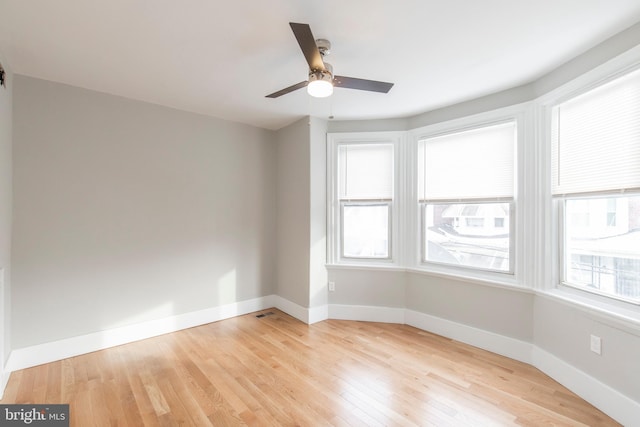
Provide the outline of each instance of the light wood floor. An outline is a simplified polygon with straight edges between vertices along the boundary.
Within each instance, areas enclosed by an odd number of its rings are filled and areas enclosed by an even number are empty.
[[[257,319],[255,313],[12,373],[3,403],[70,403],[71,425],[80,427],[96,425],[126,426],[215,425],[314,426],[318,425],[359,426],[395,425],[466,426],[550,425],[559,426],[609,426],[617,423],[533,367],[405,325],[330,320],[308,326],[273,308],[273,315]]]

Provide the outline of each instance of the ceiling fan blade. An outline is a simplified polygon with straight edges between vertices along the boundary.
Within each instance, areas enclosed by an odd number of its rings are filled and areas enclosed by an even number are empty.
[[[294,91],[301,88],[305,87],[309,84],[307,80],[303,81],[293,85],[286,88],[273,93],[266,96],[268,98],[276,98]]]
[[[291,28],[305,57],[305,58],[309,65],[309,69],[313,71],[325,71],[325,66],[323,62],[322,57],[317,47],[315,39],[308,24],[294,23],[290,22]]]
[[[376,92],[384,93],[388,93],[394,84],[392,83],[377,81],[355,78],[343,76],[334,76],[334,86],[339,87],[353,89]]]

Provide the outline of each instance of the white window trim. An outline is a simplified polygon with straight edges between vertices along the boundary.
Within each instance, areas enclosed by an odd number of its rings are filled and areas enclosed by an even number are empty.
[[[400,169],[405,136],[406,132],[362,132],[352,133],[327,133],[327,265],[334,265],[379,266],[396,267],[401,265],[403,251],[399,244],[399,238],[401,222],[399,206],[402,201],[401,195],[403,186]],[[391,144],[394,148],[394,184],[393,199],[391,203],[390,218],[390,258],[381,259],[369,258],[349,258],[341,256],[342,237],[341,228],[341,203],[338,188],[338,177],[337,163],[338,147],[344,144]]]
[[[631,72],[640,69],[640,45],[577,77],[571,81],[539,97],[534,101],[538,127],[538,140],[536,158],[540,161],[538,172],[545,175],[535,177],[540,186],[539,193],[545,199],[543,215],[546,225],[535,237],[543,247],[551,248],[550,255],[542,251],[537,252],[535,260],[541,267],[540,275],[534,282],[539,292],[549,296],[570,301],[582,306],[594,307],[605,313],[616,313],[628,318],[630,313],[636,313],[631,317],[640,321],[640,305],[633,302],[588,291],[574,286],[563,284],[561,279],[563,263],[561,250],[562,240],[562,221],[560,204],[566,199],[562,198],[552,198],[551,189],[551,177],[552,111],[555,106],[563,102],[576,97]]]
[[[409,132],[411,162],[413,169],[417,168],[417,154],[419,141],[434,137],[493,125],[509,121],[515,121],[517,128],[517,138],[515,150],[516,156],[514,160],[516,182],[513,201],[515,210],[513,231],[510,236],[513,249],[513,272],[501,272],[422,261],[422,224],[421,205],[418,201],[417,186],[413,186],[411,193],[405,197],[411,201],[408,238],[413,238],[414,243],[410,245],[411,250],[407,267],[417,271],[432,273],[436,275],[445,275],[465,280],[474,279],[484,282],[492,282],[503,285],[520,287],[525,283],[524,276],[523,263],[525,252],[531,256],[528,246],[523,244],[523,238],[525,234],[525,226],[523,205],[532,205],[524,200],[526,195],[532,193],[524,188],[525,182],[531,183],[531,179],[525,179],[524,175],[527,169],[524,165],[525,148],[532,132],[527,132],[532,126],[531,103],[523,103],[458,119],[448,121],[416,129]]]

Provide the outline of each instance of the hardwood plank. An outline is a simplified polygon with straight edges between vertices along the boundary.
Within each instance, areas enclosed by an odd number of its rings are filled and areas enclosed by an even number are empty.
[[[24,370],[18,389],[17,395],[15,399],[15,403],[23,403],[21,404],[36,403],[33,400],[34,397],[32,393],[35,379],[35,368],[30,368]],[[11,376],[10,379],[11,382]]]
[[[59,361],[48,364],[48,374],[46,382],[46,392],[45,396],[44,401],[61,401],[61,394],[62,386],[61,388],[62,378],[62,363],[63,362]]]
[[[308,325],[272,308],[273,315],[261,318],[246,315],[12,373],[2,403],[70,403],[72,426],[98,425],[139,426],[231,426],[318,425],[355,426],[397,425],[456,426],[498,425],[617,426],[616,422],[532,366],[405,325],[333,320]]]

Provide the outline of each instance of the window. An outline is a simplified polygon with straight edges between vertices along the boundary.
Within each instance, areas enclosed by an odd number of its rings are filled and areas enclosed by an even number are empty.
[[[391,221],[393,198],[393,174],[394,144],[349,143],[338,145],[338,193],[340,208],[340,258],[361,259],[391,259]]]
[[[422,224],[421,233],[422,261],[428,263],[441,263],[492,271],[514,273],[514,248],[513,244],[516,128],[515,120],[469,130],[421,139],[418,148],[418,196],[421,207]]]
[[[640,303],[640,71],[635,71],[559,104],[552,108],[552,193],[559,213],[560,281],[566,285],[620,299]]]

